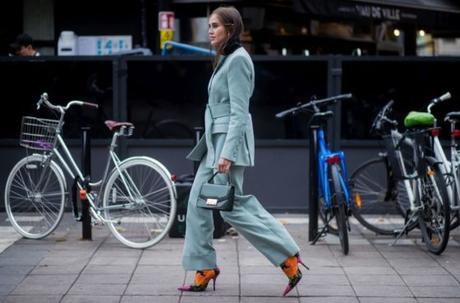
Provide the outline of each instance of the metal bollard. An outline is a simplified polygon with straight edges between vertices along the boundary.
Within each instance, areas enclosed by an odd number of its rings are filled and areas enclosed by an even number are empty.
[[[310,146],[309,159],[310,168],[309,183],[309,241],[313,241],[317,235],[318,231],[318,167],[317,158],[318,153],[318,149],[317,134],[319,126],[315,125],[310,125],[310,141],[309,148]]]
[[[84,180],[82,180],[83,187],[80,191],[80,198],[82,206],[82,212],[81,216],[82,226],[82,240],[92,240],[91,217],[89,211],[89,202],[87,196],[91,190],[89,183],[90,183],[91,169],[91,142],[89,133],[90,131],[90,127],[81,127],[82,133],[82,164]]]

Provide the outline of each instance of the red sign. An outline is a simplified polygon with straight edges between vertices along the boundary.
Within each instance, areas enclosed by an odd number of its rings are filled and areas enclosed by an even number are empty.
[[[174,30],[174,12],[170,11],[160,11],[159,14],[158,21],[159,19],[159,30]]]

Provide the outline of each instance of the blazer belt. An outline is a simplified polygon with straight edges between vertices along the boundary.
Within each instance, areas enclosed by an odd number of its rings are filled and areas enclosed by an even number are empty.
[[[213,119],[225,116],[229,116],[230,114],[230,104],[228,103],[220,103],[218,104],[208,104],[207,106],[211,115],[211,116]]]

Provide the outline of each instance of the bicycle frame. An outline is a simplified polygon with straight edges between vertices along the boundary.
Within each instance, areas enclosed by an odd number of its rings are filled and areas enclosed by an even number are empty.
[[[119,170],[119,167],[121,162],[114,150],[117,145],[116,144],[118,134],[115,132],[110,147],[109,154],[103,176],[99,181],[88,183],[92,187],[99,187],[96,195],[92,192],[88,192],[87,198],[90,205],[90,211],[94,217],[106,223],[106,221],[100,213],[104,209],[100,207],[101,203],[102,195],[112,162],[114,168]],[[77,181],[78,190],[83,188],[82,181],[85,179],[79,167],[76,163],[67,146],[64,140],[59,133],[57,136],[57,142],[51,153],[47,155],[50,160],[55,155],[60,164],[69,177]],[[112,206],[112,208],[123,208],[123,205],[118,205],[116,206]],[[123,180],[127,184],[130,180]],[[62,149],[62,154],[60,150],[60,149]]]
[[[395,147],[399,146],[397,145],[405,144],[409,145],[411,148],[415,148],[415,144],[412,139],[407,138],[403,138],[403,136],[398,130],[392,129],[390,133],[390,136],[392,140],[393,147],[395,150],[396,157],[404,179],[403,181],[409,200],[411,212],[417,209],[415,202],[415,191],[417,188],[420,189],[418,177],[418,175],[416,171],[409,175],[406,169],[404,162],[404,158],[400,149]],[[411,180],[413,181],[411,185]]]
[[[345,158],[343,151],[331,152],[328,148],[326,143],[325,136],[323,128],[319,128],[317,132],[317,136],[319,149],[318,158],[318,177],[319,181],[318,184],[320,192],[323,194],[326,209],[331,209],[331,198],[329,185],[328,178],[330,177],[328,171],[328,166],[333,164],[328,164],[328,159],[333,158],[338,158],[342,172],[339,176],[341,187],[345,196],[345,200],[348,208],[350,205],[350,193],[347,182],[344,180],[348,180],[346,167]]]
[[[89,182],[90,187],[99,187],[98,193],[90,192],[87,194],[87,198],[90,205],[90,212],[95,219],[104,222],[110,222],[101,215],[101,211],[108,208],[100,207],[104,189],[112,162],[115,170],[117,169],[128,192],[130,199],[134,200],[133,194],[131,191],[131,187],[136,191],[134,194],[140,194],[134,186],[128,186],[128,183],[135,185],[129,175],[125,176],[120,170],[120,165],[122,162],[115,152],[118,137],[124,135],[126,131],[129,131],[126,126],[121,126],[119,130],[114,132],[110,146],[109,153],[102,178],[96,182]],[[46,157],[47,161],[51,161],[51,160],[55,154],[57,158],[67,174],[75,181],[79,190],[83,189],[82,181],[86,178],[76,163],[65,142],[61,134],[63,125],[64,123],[65,111],[62,107],[54,107],[59,109],[60,117],[52,150]],[[129,203],[114,206],[110,206],[110,209],[122,209],[129,206]],[[67,108],[71,106],[73,102],[77,103],[82,101],[72,101],[68,104]],[[59,151],[61,147],[63,154]]]

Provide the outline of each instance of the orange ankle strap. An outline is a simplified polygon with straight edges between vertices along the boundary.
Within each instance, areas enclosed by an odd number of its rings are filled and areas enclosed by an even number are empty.
[[[297,274],[298,270],[298,260],[296,256],[291,256],[293,257],[288,257],[283,263],[281,266],[281,268],[288,278],[294,277]]]
[[[210,270],[197,271],[195,274],[194,285],[201,286],[199,285],[207,284],[211,279],[215,277],[216,273],[215,274],[215,270],[212,269]]]

